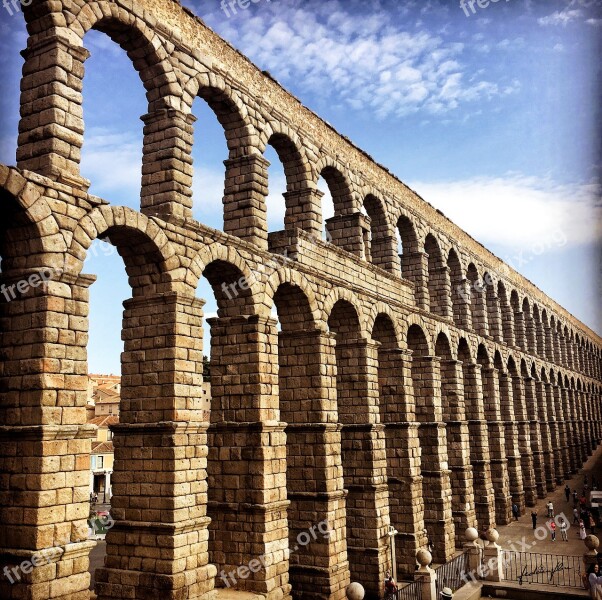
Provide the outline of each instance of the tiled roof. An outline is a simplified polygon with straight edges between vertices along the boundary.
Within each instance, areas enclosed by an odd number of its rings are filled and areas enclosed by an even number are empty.
[[[119,423],[119,417],[114,415],[107,415],[103,416],[99,416],[88,420],[88,423],[98,426],[99,428],[108,427]]]

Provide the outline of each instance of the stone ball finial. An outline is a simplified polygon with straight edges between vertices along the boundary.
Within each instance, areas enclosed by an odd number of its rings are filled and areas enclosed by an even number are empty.
[[[493,544],[497,543],[497,540],[498,542],[500,536],[498,531],[494,528],[489,528],[486,533],[486,537],[489,542]]]
[[[416,554],[416,559],[422,569],[428,566],[432,563],[432,555],[428,550],[424,549],[419,549]]]
[[[349,585],[346,591],[346,596],[348,600],[363,600],[365,593],[364,587],[360,583],[354,582]]]
[[[466,529],[465,533],[465,537],[468,542],[473,542],[478,539],[479,535],[477,529],[473,527],[470,527]]]
[[[597,536],[593,535],[588,535],[584,540],[585,545],[588,549],[593,551],[597,550],[600,544],[599,538]]]

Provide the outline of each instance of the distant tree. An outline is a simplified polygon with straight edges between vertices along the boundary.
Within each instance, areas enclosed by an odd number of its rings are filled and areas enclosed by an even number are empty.
[[[204,355],[203,358],[203,380],[206,381],[210,381],[211,377],[210,372],[210,358]]]

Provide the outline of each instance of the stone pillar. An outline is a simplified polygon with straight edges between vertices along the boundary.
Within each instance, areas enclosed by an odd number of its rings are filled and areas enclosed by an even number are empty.
[[[81,177],[79,169],[84,128],[82,102],[82,90],[85,60],[90,56],[88,51],[56,33],[54,36],[38,40],[30,38],[27,49],[23,53],[25,61],[21,83],[21,111],[17,155],[17,165],[20,169],[33,171],[61,183],[87,191],[90,182]]]
[[[446,428],[447,452],[451,476],[452,498],[452,514],[454,521],[455,530],[458,534],[455,539],[457,546],[462,543],[460,532],[476,525],[475,502],[475,493],[473,478],[473,472],[471,462],[471,450],[475,455],[482,454],[483,448],[478,449],[474,448],[476,440],[472,438],[472,446],[469,442],[469,426],[466,415],[464,394],[466,389],[470,390],[475,381],[463,381],[462,366],[461,361],[447,360],[442,360],[440,364],[442,413]],[[486,500],[491,492],[490,477],[485,497]]]
[[[571,463],[569,441],[570,429],[568,421],[568,416],[565,412],[565,405],[563,389],[559,386],[553,383],[552,387],[559,440],[560,460],[561,467],[564,479],[568,479],[572,472]]]
[[[515,415],[512,381],[508,373],[500,372],[499,379],[501,414],[504,421],[505,435],[505,445],[506,455],[508,462],[508,468],[510,491],[513,500],[519,508],[520,514],[524,514],[525,504],[525,492],[523,484],[523,479],[521,459],[521,453],[519,447],[519,427]]]
[[[526,312],[528,313],[523,313],[526,339],[527,345],[527,352],[533,355],[537,355],[537,340],[536,336],[535,323],[531,312]]]
[[[588,456],[592,454],[595,448],[594,435],[594,424],[592,411],[591,396],[589,392],[585,391],[582,392],[584,411],[585,409],[585,428],[587,452]]]
[[[301,229],[318,238],[322,238],[322,200],[324,193],[317,189],[306,188],[301,190],[292,191],[288,191],[283,194],[285,201],[286,209],[284,222],[286,231],[292,233],[297,229]]]
[[[555,363],[554,340],[554,333],[551,327],[546,325],[544,326],[545,336],[545,349],[546,347],[545,359],[549,362]]]
[[[469,433],[468,440],[470,451],[470,460],[473,471],[475,510],[478,523],[480,528],[493,526],[496,522],[495,509],[495,491],[492,481],[492,476],[487,423],[485,419],[484,394],[481,366],[477,364],[466,364],[462,365],[464,388],[464,396]]]
[[[380,344],[362,339],[346,339],[339,333],[336,344],[337,372],[337,399],[340,421],[342,425],[342,459],[345,488],[348,492],[346,507],[347,517],[347,547],[352,581],[361,581],[368,594],[376,595],[380,592],[386,571],[391,568],[388,547],[389,543],[387,533],[390,526],[385,427],[380,421],[378,391],[377,350]]]
[[[212,397],[208,468],[210,532],[209,539],[210,558],[217,566],[216,586],[229,585],[239,590],[263,594],[267,600],[288,598],[290,594],[288,555],[289,548],[287,518],[288,501],[286,486],[286,438],[278,407],[278,371],[276,323],[274,319],[254,315],[208,319],[211,329],[211,369]],[[259,561],[261,566],[249,572],[246,567]]]
[[[569,368],[568,367],[567,340],[563,334],[559,334],[560,361],[559,365],[565,368]],[[577,365],[579,365],[579,350],[578,348],[576,354],[577,358]],[[579,370],[579,367],[576,368]]]
[[[287,453],[286,487],[290,505],[287,512],[290,549],[299,548],[290,553],[290,582],[293,589],[307,599],[341,598],[350,582],[349,564],[347,559],[345,501],[341,455],[341,427],[337,422],[336,402],[328,392],[336,387],[336,364],[333,334],[308,329],[301,331],[282,331],[278,334],[279,384],[281,419],[286,421]],[[308,534],[319,524],[318,532],[312,534],[310,544],[302,545],[297,541]],[[323,534],[327,525],[328,535]]]
[[[434,555],[437,562],[447,562],[454,554],[454,526],[452,516],[452,500],[451,475],[448,465],[446,427],[442,420],[440,372],[440,358],[432,356],[413,358],[412,373],[417,419],[420,423],[419,431],[422,456],[421,469],[423,477],[423,489],[425,505],[425,525],[434,547]]]
[[[580,467],[576,450],[577,446],[577,433],[575,425],[575,419],[573,411],[574,408],[572,394],[571,390],[563,386],[561,389],[562,399],[567,435],[567,440],[570,465],[570,474],[576,473]]]
[[[446,265],[429,269],[429,280],[430,312],[445,318],[453,319],[453,312],[451,291],[450,268]]]
[[[340,215],[332,217],[326,220],[326,228],[332,243],[362,259],[366,259],[366,248],[364,231],[370,230],[369,223],[371,219],[359,211],[355,213]]]
[[[502,327],[502,318],[500,302],[499,298],[493,289],[489,285],[487,297],[489,333],[497,343],[504,343],[504,339]]]
[[[516,347],[517,344],[515,336],[514,314],[510,304],[504,299],[500,299],[501,315],[501,321],[503,332],[503,337],[506,344],[510,347]]]
[[[224,232],[238,237],[262,249],[267,250],[268,244],[266,199],[268,192],[268,168],[270,163],[262,155],[248,155],[223,161],[226,167],[225,185],[223,202],[224,206]]]
[[[533,466],[535,478],[534,482],[538,498],[546,498],[546,481],[543,454],[543,449],[538,404],[541,400],[537,393],[536,381],[531,377],[525,377],[523,381],[525,393],[525,405],[530,428],[530,441],[533,458]]]
[[[416,560],[418,562],[419,566],[415,573],[414,580],[420,582],[421,589],[420,598],[423,600],[437,600],[436,582],[437,578],[436,572],[429,566],[432,562],[432,558],[433,558],[429,552],[425,550],[421,550],[417,553]]]
[[[585,399],[585,393],[581,390],[576,390],[576,400],[577,416],[581,441],[580,447],[581,457],[581,461],[583,464],[591,453],[591,445],[589,445],[589,427],[587,409]]]
[[[502,416],[500,402],[499,374],[496,368],[482,367],[481,372],[484,397],[485,418],[486,422],[489,444],[491,478],[495,499],[495,520],[498,525],[504,525],[510,522],[512,501],[508,469],[508,460],[506,454],[505,425]]]
[[[141,211],[148,216],[157,216],[167,221],[173,218],[192,218],[193,199],[192,194],[193,170],[192,162],[193,126],[196,119],[192,114],[187,114],[172,108],[164,108],[140,117],[144,123],[144,135],[142,169]],[[199,204],[204,202],[205,198],[196,199]]]
[[[56,269],[43,284],[39,274],[50,269],[2,273],[0,283],[9,286],[25,281],[30,283],[23,292],[16,288],[15,297],[8,303],[3,295],[0,301],[0,341],[2,350],[0,424],[0,471],[2,475],[0,501],[0,551],[2,558],[0,577],[0,598],[55,598],[59,600],[87,600],[89,596],[88,554],[96,543],[88,540],[90,457],[90,439],[94,437],[96,428],[86,424],[87,379],[86,362],[88,288],[95,278],[87,275],[73,276]]]
[[[179,293],[165,293],[153,297],[139,296],[125,302],[120,423],[112,427],[115,456],[113,479],[112,515],[116,522],[107,534],[107,555],[104,566],[96,572],[96,592],[99,600],[129,597],[179,599],[185,593],[188,598],[204,598],[213,589],[216,569],[209,564],[206,469],[207,465],[207,429],[202,406],[202,301]]]
[[[523,480],[523,484],[525,495],[525,502],[527,506],[534,506],[537,497],[536,482],[533,460],[533,452],[531,447],[530,426],[526,408],[524,384],[521,375],[512,376],[512,382],[514,405],[515,418],[518,423],[518,438]]]
[[[546,483],[546,490],[551,493],[556,487],[556,483],[560,483],[563,479],[563,475],[561,462],[556,462],[561,459],[560,444],[556,419],[552,386],[550,383],[538,381],[536,385],[536,390],[537,396],[540,400],[538,404],[539,412],[539,416],[541,424],[542,444],[544,459]]]
[[[392,274],[399,276],[400,270],[401,269],[399,256],[397,252],[397,237],[389,235],[382,235],[372,239],[371,248],[371,253],[372,263]]]
[[[472,327],[474,331],[483,336],[489,336],[489,331],[485,295],[484,286],[482,281],[474,281],[470,290],[471,296],[472,318]]]
[[[380,349],[379,351],[379,365],[380,393],[381,419],[385,424],[387,455],[387,471],[389,491],[390,517],[391,523],[398,532],[396,539],[398,573],[405,575],[414,574],[416,552],[427,543],[424,534],[424,503],[422,483],[419,432],[416,420],[411,373],[411,351],[399,349]]]
[[[524,317],[524,313],[520,311],[516,311],[514,315],[515,333],[516,346],[524,351],[528,351],[528,346],[527,341],[525,321]]]
[[[428,279],[428,255],[423,251],[418,252],[404,252],[401,256],[401,267],[403,277],[414,284],[415,301],[418,308],[425,310],[429,310]]]
[[[485,546],[483,552],[483,579],[489,581],[500,582],[505,579],[504,572],[503,550],[497,543],[499,538],[499,534],[496,529],[489,529],[487,532],[487,538],[488,542]]]

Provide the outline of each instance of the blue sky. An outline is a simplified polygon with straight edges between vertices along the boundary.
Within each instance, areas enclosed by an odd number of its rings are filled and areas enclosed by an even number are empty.
[[[458,1],[259,0],[227,17],[218,0],[184,0],[184,4],[310,107],[486,246],[591,327],[602,333],[602,316],[600,307],[602,207],[599,184],[600,166],[599,110],[602,0],[499,0],[466,16]],[[125,53],[107,37],[94,31],[86,34],[85,43],[90,52],[84,83],[85,140],[82,157],[82,174],[92,180],[91,192],[117,203],[138,208],[142,134],[141,116],[147,111],[143,88]],[[121,259],[100,243],[92,250],[85,271],[99,275],[92,289],[90,371],[119,372],[121,301],[131,296]],[[223,172],[227,149],[220,125],[203,101],[196,99],[194,214],[202,222],[221,229]],[[19,101],[20,51],[27,44],[23,19],[0,8],[0,72],[4,86],[0,101],[0,162],[14,164]],[[284,176],[275,153],[270,150],[270,191],[268,213],[270,230],[282,229]],[[216,309],[208,286],[202,285],[197,294],[207,300],[206,314],[211,317]],[[325,216],[333,209],[325,201]]]

